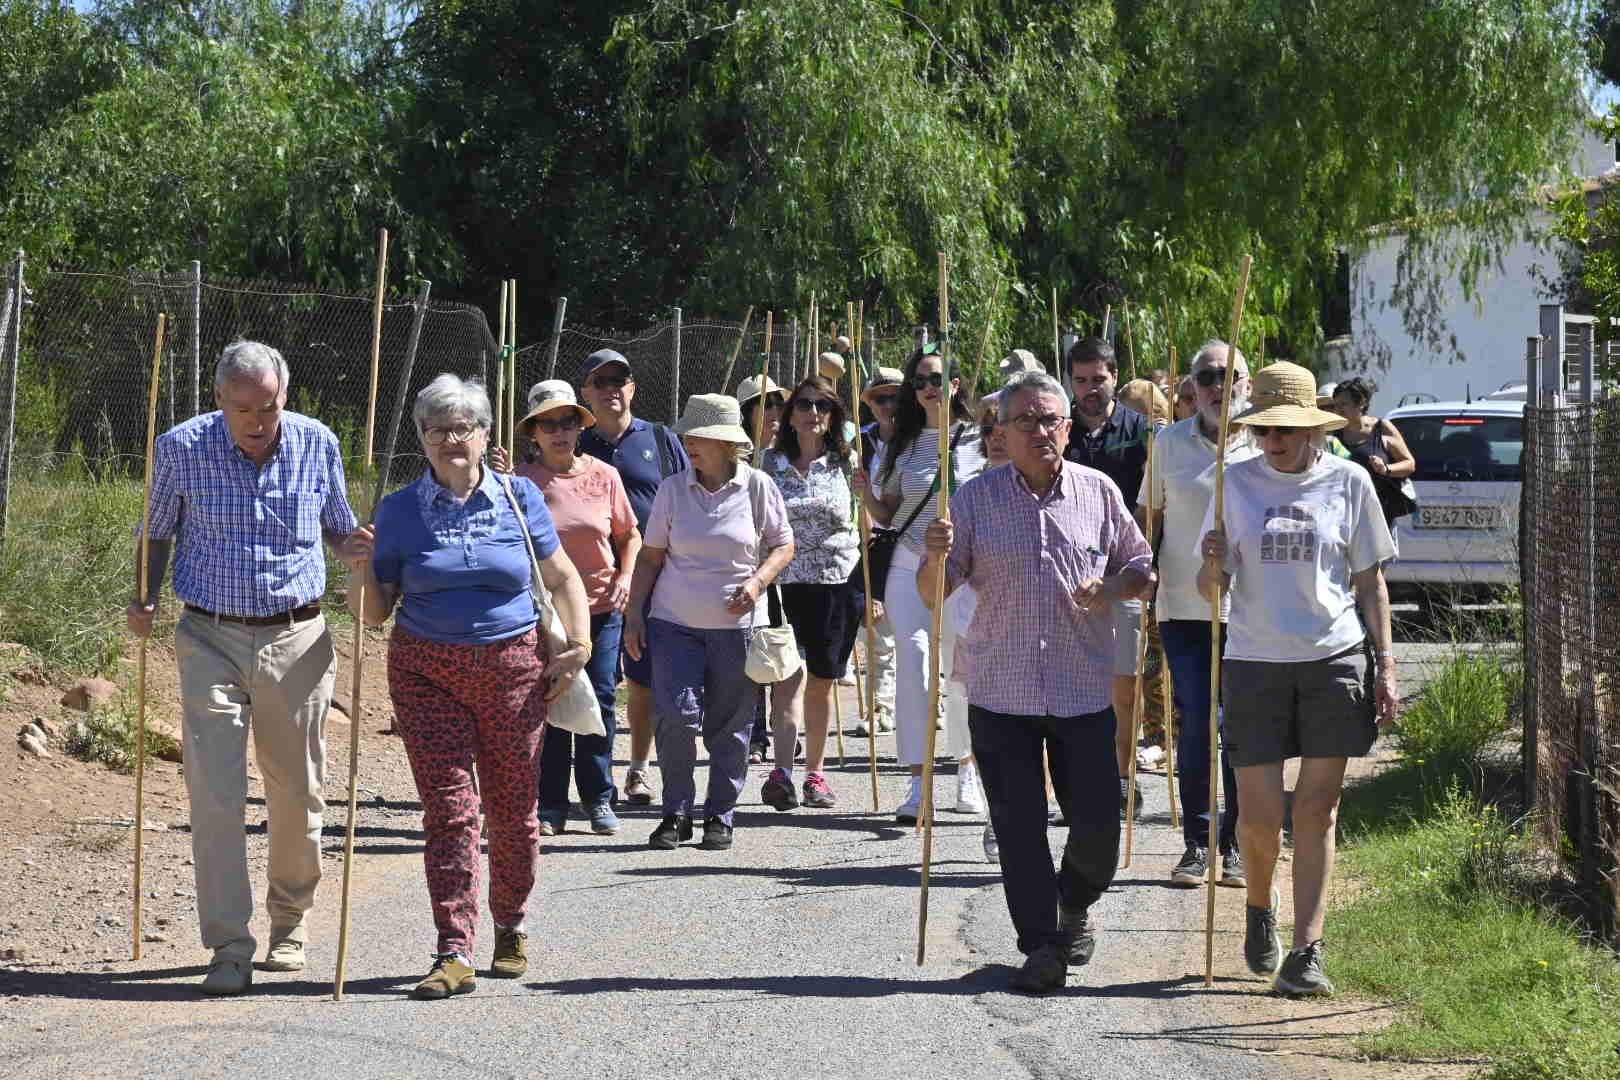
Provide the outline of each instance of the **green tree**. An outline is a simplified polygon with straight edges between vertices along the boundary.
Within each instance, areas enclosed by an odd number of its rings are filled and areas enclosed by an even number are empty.
[[[16,161],[42,131],[51,129],[66,115],[79,108],[84,99],[116,82],[118,54],[113,42],[86,19],[52,0],[0,0],[0,192],[9,188]]]

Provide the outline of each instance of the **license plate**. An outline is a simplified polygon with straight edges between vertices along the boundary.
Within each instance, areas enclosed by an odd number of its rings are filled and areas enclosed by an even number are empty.
[[[1483,530],[1500,528],[1504,522],[1500,506],[1480,506],[1442,505],[1438,506],[1420,506],[1417,511],[1417,524],[1421,529]]]

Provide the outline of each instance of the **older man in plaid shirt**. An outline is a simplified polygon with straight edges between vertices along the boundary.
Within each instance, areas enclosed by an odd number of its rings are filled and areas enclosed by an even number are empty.
[[[253,906],[244,835],[247,736],[250,724],[269,817],[268,909],[272,928],[264,970],[295,971],[304,967],[305,918],[319,881],[326,721],[335,675],[335,649],[318,604],[327,584],[323,542],[343,554],[357,525],[349,505],[338,439],[319,421],[285,410],[289,375],[279,351],[257,342],[239,341],[225,348],[215,370],[215,397],[219,410],[182,422],[156,442],[151,508],[148,594],[129,605],[129,630],[142,637],[151,632],[161,583],[173,547],[175,592],[185,606],[175,631],[182,700],[183,744],[201,935],[214,957],[200,989],[209,994],[236,994],[249,987],[256,943],[248,928]]]
[[[971,655],[967,679],[971,738],[1000,846],[1005,896],[1026,962],[1013,979],[1014,988],[1037,993],[1063,987],[1068,966],[1089,962],[1095,942],[1086,912],[1113,880],[1120,839],[1117,766],[1113,750],[1116,722],[1111,703],[1114,650],[1112,604],[1139,595],[1151,580],[1151,551],[1113,481],[1096,470],[1063,460],[1070,424],[1062,386],[1044,372],[1023,372],[1010,379],[999,400],[999,420],[1005,430],[1011,465],[987,471],[963,485],[951,501],[952,522],[936,521],[926,535],[929,556],[918,574],[926,598],[943,562],[948,590],[969,583],[980,598],[968,638]],[[1055,872],[1046,839],[1043,757],[1050,760],[1070,829],[1060,870]]]

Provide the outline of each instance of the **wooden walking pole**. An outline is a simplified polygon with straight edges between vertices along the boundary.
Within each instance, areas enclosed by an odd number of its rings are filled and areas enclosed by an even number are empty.
[[[748,305],[737,342],[728,359],[726,370],[718,392],[722,394],[728,393],[731,389],[731,379],[737,359],[746,341],[748,329],[754,305]]]
[[[386,228],[379,228],[378,233],[378,288],[374,300],[374,341],[371,355],[369,399],[367,415],[364,466],[368,470],[372,467],[376,401],[378,394],[380,359],[380,332],[383,316],[384,295],[382,287],[383,269],[386,265],[388,250],[388,233]]]
[[[504,446],[503,429],[505,385],[508,321],[508,281],[503,279],[500,286],[498,313],[498,347],[496,365],[495,394],[493,401],[493,428],[491,439],[491,446]]]
[[[772,340],[773,320],[773,313],[767,309],[765,323],[764,344],[759,363],[757,388],[758,394],[755,411],[754,448],[753,462],[755,467],[759,466],[764,450],[763,446],[766,398],[765,391]]]
[[[1176,750],[1174,736],[1174,714],[1173,691],[1167,652],[1164,645],[1161,629],[1160,649],[1162,705],[1165,721],[1165,753],[1167,784],[1172,827],[1180,827],[1180,816],[1176,791]],[[1167,336],[1172,338],[1168,347],[1169,365],[1169,384],[1174,394],[1177,384],[1177,352],[1170,330],[1168,308],[1166,304],[1165,309],[1165,321]]]
[[[919,811],[923,839],[918,934],[917,963],[920,967],[925,961],[929,881],[930,877],[934,811],[933,788],[933,762],[942,689],[942,643],[946,575],[942,565],[936,573],[930,642],[930,686],[921,781],[922,790]],[[939,252],[938,302],[942,381],[938,421],[938,520],[950,521],[950,432],[952,416],[951,369],[951,341],[948,296],[948,260],[945,252]]]
[[[363,684],[364,633],[363,617],[356,617],[353,637],[351,691],[349,713],[350,730],[348,796],[348,807],[340,904],[339,931],[333,997],[334,1001],[342,1001],[346,967],[352,874],[357,817],[358,767],[363,714],[361,695]],[[382,324],[382,297],[386,286],[386,231],[379,249],[376,283],[376,292],[379,299],[376,305],[371,349],[374,371],[378,363]],[[364,578],[350,583],[356,594],[356,609],[363,613],[365,609]],[[376,387],[373,382],[371,401],[368,406],[368,416],[374,416]],[[373,435],[368,422],[366,445],[371,445]],[[363,523],[369,515],[356,517]],[[369,457],[364,466],[370,471]]]
[[[138,643],[137,698],[138,702],[135,754],[134,865],[133,872],[132,960],[141,960],[142,933],[144,834],[144,768],[146,737],[146,710],[147,636],[140,636]],[[143,513],[138,572],[138,602],[144,606],[149,597],[149,539],[158,399],[166,325],[166,313],[158,315],[149,388],[147,436],[146,445]]]
[[[1129,757],[1127,765],[1127,788],[1123,867],[1129,868],[1133,852],[1138,763],[1137,753],[1144,717],[1143,685],[1148,633],[1147,632],[1148,602],[1144,601],[1139,614],[1139,643],[1136,657]],[[1131,330],[1129,301],[1127,297],[1122,304],[1123,322],[1129,379],[1134,380],[1137,374]],[[1152,456],[1154,433],[1150,403],[1147,440],[1148,464],[1145,480],[1149,491],[1153,490]]]
[[[515,422],[516,418],[518,332],[517,305],[517,282],[515,278],[508,281],[508,307],[509,329],[508,338],[509,356],[506,406],[506,446],[509,462],[515,467],[517,461],[516,454]]]
[[[879,789],[876,745],[879,733],[876,706],[876,674],[875,670],[876,638],[871,570],[869,554],[870,525],[864,501],[865,492],[859,492],[856,497],[858,534],[864,591],[864,611],[865,657],[868,668],[864,699],[864,714],[868,732],[871,795],[873,813],[879,811]],[[864,462],[862,432],[859,420],[858,387],[867,380],[862,359],[865,326],[863,298],[856,325],[851,394],[851,414],[855,421],[855,451],[857,463]]]
[[[1137,370],[1132,339],[1129,302],[1127,298],[1122,304],[1124,337],[1128,364],[1129,380],[1135,380],[1137,376]]]
[[[1112,311],[1111,304],[1105,304],[1105,309],[1101,334],[1101,338],[1106,341],[1110,335],[1112,327]]]
[[[1205,988],[1213,987],[1213,951],[1216,875],[1220,815],[1217,804],[1219,784],[1219,726],[1220,704],[1222,579],[1217,575],[1211,601],[1211,699],[1208,719],[1209,739],[1208,863],[1205,941]],[[1231,400],[1236,367],[1237,342],[1240,336],[1244,303],[1252,262],[1251,256],[1245,254],[1240,265],[1225,370],[1214,483],[1213,521],[1216,529],[1224,531],[1224,489]]]
[[[1057,302],[1057,289],[1054,285],[1051,289],[1051,316],[1054,346],[1054,374],[1061,382],[1062,378],[1063,359],[1061,353],[1061,340],[1059,330],[1059,324]]]

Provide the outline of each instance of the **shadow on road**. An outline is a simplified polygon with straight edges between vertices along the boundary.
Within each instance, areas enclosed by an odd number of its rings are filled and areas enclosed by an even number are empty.
[[[0,974],[0,995],[15,995],[32,998],[154,1002],[190,1002],[203,1005],[268,997],[315,999],[330,997],[333,988],[330,980],[284,979],[257,981],[245,995],[233,998],[209,998],[196,988],[207,969],[206,964],[122,972],[14,970]],[[345,991],[353,994],[380,993],[413,985],[421,975],[403,974],[398,976],[346,980]]]

